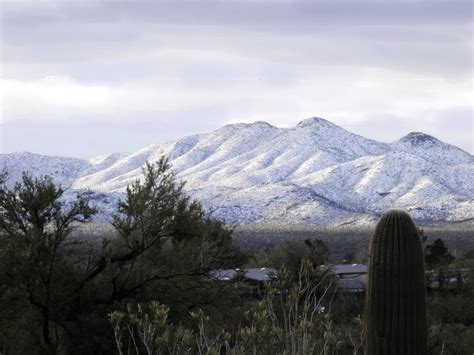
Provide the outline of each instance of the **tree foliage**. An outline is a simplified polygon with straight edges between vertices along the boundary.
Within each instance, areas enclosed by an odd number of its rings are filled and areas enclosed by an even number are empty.
[[[43,345],[48,352],[56,351],[56,345],[53,338],[59,330],[50,324],[67,312],[69,300],[74,296],[75,289],[69,285],[72,279],[67,276],[76,266],[67,258],[72,245],[68,238],[78,223],[87,222],[95,212],[81,195],[73,203],[67,204],[61,199],[65,190],[55,186],[50,177],[35,179],[24,173],[21,183],[16,183],[12,189],[7,188],[4,179],[0,187],[0,274],[2,287],[1,292],[2,301],[13,297],[22,297],[39,316],[41,325]]]
[[[225,312],[225,304],[232,301],[234,291],[215,282],[209,275],[209,271],[219,266],[234,266],[246,257],[232,243],[231,230],[209,216],[198,202],[192,200],[183,192],[183,184],[177,182],[166,159],[162,158],[155,164],[146,164],[143,180],[137,180],[127,188],[125,199],[120,202],[112,223],[116,235],[104,239],[100,249],[84,249],[72,232],[82,223],[89,222],[95,211],[84,197],[79,196],[72,202],[65,202],[63,189],[55,185],[50,177],[35,179],[24,173],[22,181],[9,188],[6,183],[6,175],[2,174],[0,193],[0,324],[0,346],[5,352],[22,353],[68,353],[70,349],[84,353],[111,352],[114,346],[107,323],[106,315],[114,309],[129,302],[162,300],[172,307],[176,318],[181,318],[180,311],[189,314],[189,309],[206,304],[220,312]],[[221,300],[218,294],[228,296]]]
[[[327,262],[329,255],[329,250],[326,244],[321,240],[314,238],[305,238],[307,239],[290,240],[282,244],[265,250],[257,254],[254,261],[251,265],[264,266],[270,266],[278,269],[285,268],[290,277],[293,281],[298,280],[302,264],[308,262],[313,268],[315,276],[322,273],[319,267],[323,265]]]
[[[425,261],[428,268],[430,269],[434,268],[448,265],[454,262],[455,258],[448,249],[445,245],[443,239],[439,238],[433,241],[433,243],[426,246]]]

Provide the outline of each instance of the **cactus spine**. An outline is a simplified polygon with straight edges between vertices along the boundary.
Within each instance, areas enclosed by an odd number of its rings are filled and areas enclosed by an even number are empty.
[[[426,353],[427,335],[426,296],[424,261],[421,241],[416,226],[408,214],[404,211],[390,210],[383,215],[377,225],[374,233],[370,242],[369,259],[369,274],[366,313],[366,328],[367,334],[366,355],[421,355]]]

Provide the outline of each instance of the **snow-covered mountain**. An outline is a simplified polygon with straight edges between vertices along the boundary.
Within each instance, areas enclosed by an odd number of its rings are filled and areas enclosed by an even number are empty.
[[[231,223],[303,223],[331,225],[372,223],[387,208],[404,208],[409,210],[415,219],[429,221],[458,221],[474,219],[474,156],[424,133],[414,132],[391,144],[377,142],[352,133],[324,119],[312,118],[302,121],[294,128],[277,128],[265,122],[228,125],[209,133],[190,136],[160,145],[152,145],[132,153],[116,153],[85,160],[60,157],[49,157],[28,153],[0,154],[0,168],[5,167],[10,173],[11,181],[17,180],[25,169],[35,175],[52,174],[57,182],[76,190],[90,189],[90,196],[106,214],[110,212],[127,185],[140,177],[146,161],[153,162],[163,155],[168,157],[179,179],[185,180],[188,192],[214,211],[214,215]]]

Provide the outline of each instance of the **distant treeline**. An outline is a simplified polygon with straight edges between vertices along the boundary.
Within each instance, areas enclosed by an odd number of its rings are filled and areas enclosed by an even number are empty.
[[[235,227],[232,235],[235,242],[243,248],[253,253],[268,248],[280,245],[290,240],[319,239],[324,241],[329,249],[331,262],[341,262],[348,253],[363,254],[367,252],[369,240],[373,232],[373,228],[352,227],[338,228],[323,227],[307,225],[242,225]],[[474,226],[466,225],[451,225],[420,227],[425,233],[427,245],[437,239],[442,239],[453,255],[459,258],[474,249]],[[112,236],[114,232],[113,228],[108,224],[89,224],[74,233],[76,237],[89,244],[100,246],[103,236]]]
[[[250,250],[255,251],[278,245],[284,243],[289,240],[296,239],[316,238],[324,241],[329,248],[330,252],[330,259],[333,261],[340,261],[343,257],[349,253],[362,253],[367,252],[369,239],[373,232],[373,228],[325,228],[314,226],[304,226],[300,225],[290,226],[248,225],[237,227],[234,231],[233,236],[234,240],[243,247]],[[474,226],[461,226],[447,225],[449,226],[427,227],[420,227],[424,232],[427,238],[426,243],[431,243],[437,239],[442,239],[454,255],[460,257],[470,250],[474,250]]]

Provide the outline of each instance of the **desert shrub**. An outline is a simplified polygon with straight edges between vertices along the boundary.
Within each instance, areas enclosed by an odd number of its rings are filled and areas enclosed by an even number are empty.
[[[135,311],[130,306],[126,312],[115,312],[108,315],[114,330],[116,343],[120,353],[125,353],[136,348],[139,352],[146,348],[146,353],[193,354],[325,354],[355,354],[362,353],[362,327],[360,318],[353,319],[342,326],[336,327],[330,312],[323,312],[323,306],[330,307],[336,290],[334,281],[328,273],[316,282],[313,276],[313,266],[307,259],[301,266],[298,276],[298,282],[294,282],[285,270],[281,269],[276,279],[267,283],[263,299],[245,313],[240,328],[232,333],[221,327],[216,327],[202,310],[191,313],[196,325],[191,328],[186,328],[181,325],[173,325],[167,318],[169,307],[153,302],[149,306],[138,305]]]

